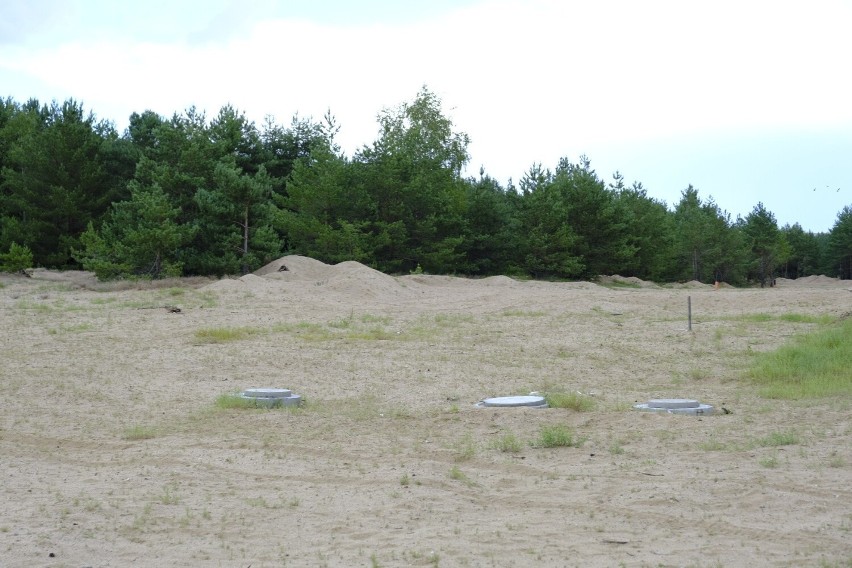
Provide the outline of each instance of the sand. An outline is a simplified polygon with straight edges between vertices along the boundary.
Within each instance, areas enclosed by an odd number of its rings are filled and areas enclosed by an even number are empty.
[[[504,277],[472,279],[424,275],[390,277],[351,261],[332,266],[304,257],[285,257],[243,278],[176,280],[154,286],[97,283],[90,274],[34,271],[31,277],[0,275],[0,417],[0,490],[4,506],[0,521],[0,566],[688,566],[842,566],[852,561],[852,423],[849,400],[777,401],[762,399],[742,376],[755,353],[772,350],[817,325],[750,316],[758,314],[850,315],[850,283],[824,277],[779,281],[773,289],[718,289],[702,284],[656,285],[614,276],[596,283],[523,282]],[[557,390],[580,393],[595,400],[595,409],[476,409],[481,398]],[[220,409],[217,398],[250,387],[288,388],[307,399],[298,411]],[[636,412],[631,405],[653,398],[693,398],[729,412],[705,417]],[[537,447],[543,427],[569,429],[577,441],[572,447]],[[235,337],[215,344],[198,331],[228,329]],[[687,331],[687,297],[693,306],[693,330]]]

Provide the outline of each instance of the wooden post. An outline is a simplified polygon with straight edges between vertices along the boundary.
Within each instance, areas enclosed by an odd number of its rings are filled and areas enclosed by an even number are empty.
[[[688,331],[692,331],[692,326],[691,307],[691,296],[688,296]]]

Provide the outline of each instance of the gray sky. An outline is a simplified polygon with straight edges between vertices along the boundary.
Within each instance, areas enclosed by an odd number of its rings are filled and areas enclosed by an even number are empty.
[[[259,124],[267,114],[286,125],[294,114],[319,118],[330,108],[342,127],[338,140],[348,154],[377,138],[376,116],[381,109],[412,100],[424,83],[443,99],[446,114],[472,138],[470,176],[483,169],[505,184],[510,177],[517,182],[534,162],[553,169],[561,156],[576,161],[583,153],[606,182],[619,169],[628,183],[641,181],[650,195],[674,205],[689,183],[733,216],[746,216],[759,201],[775,214],[780,225],[798,222],[808,231],[829,231],[842,207],[852,203],[852,74],[848,70],[852,46],[852,0],[775,1],[491,0],[369,1],[233,0],[32,0],[0,3],[0,94],[22,102],[33,96],[45,102],[73,97],[123,131],[130,113],[150,109],[167,116],[194,105],[214,115],[229,102]]]

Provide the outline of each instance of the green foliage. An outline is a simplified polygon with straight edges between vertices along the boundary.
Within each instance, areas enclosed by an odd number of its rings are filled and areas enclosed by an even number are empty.
[[[231,410],[235,409],[239,410],[246,409],[252,409],[259,408],[256,402],[243,397],[238,393],[230,393],[220,395],[215,399],[214,404],[215,407],[222,410]]]
[[[112,201],[123,197],[120,180],[108,174],[113,155],[106,152],[116,135],[110,124],[96,121],[93,114],[85,112],[82,105],[73,100],[41,106],[34,99],[24,105],[7,107],[8,117],[0,135],[4,148],[0,184],[0,215],[3,219],[0,235],[0,247],[5,248],[13,241],[31,249],[35,263],[45,266],[65,267],[71,263],[71,252],[89,222],[100,218]]]
[[[839,214],[831,231],[828,247],[827,261],[836,268],[836,274],[843,279],[852,279],[852,206],[845,206]]]
[[[498,450],[505,453],[515,453],[520,452],[522,448],[522,444],[514,434],[510,433],[506,433],[493,442],[493,447]]]
[[[200,329],[195,332],[195,338],[205,343],[221,343],[245,339],[254,335],[260,334],[261,330],[256,328],[244,327],[226,328],[221,327],[217,328],[206,328]]]
[[[132,276],[142,276],[157,278],[180,276],[182,265],[178,256],[181,247],[191,240],[194,230],[190,227],[177,223],[178,209],[172,206],[160,187],[156,185],[145,187],[134,181],[130,183],[131,200],[115,203],[100,231],[91,223],[81,237],[82,249],[74,251],[74,257],[87,270],[92,270],[101,280]]]
[[[768,398],[790,399],[794,400],[833,397],[847,397],[852,395],[852,374],[848,373],[852,365],[852,319],[847,318],[838,324],[823,330],[798,337],[793,341],[775,351],[758,355],[746,375],[758,386],[761,395]]]
[[[711,199],[704,201],[690,185],[673,209],[649,197],[639,181],[628,187],[619,172],[605,185],[584,155],[576,164],[562,158],[552,171],[536,164],[514,185],[503,186],[480,169],[478,178],[461,178],[468,159],[469,136],[457,131],[437,95],[424,86],[411,101],[382,111],[378,116],[379,136],[349,158],[334,141],[339,127],[329,112],[320,123],[295,117],[284,127],[268,117],[260,129],[230,104],[210,118],[194,107],[166,118],[153,112],[133,113],[123,136],[72,100],[61,103],[0,101],[0,251],[13,251],[12,244],[30,249],[33,264],[53,268],[86,267],[104,278],[247,273],[285,252],[309,256],[330,263],[355,260],[388,273],[468,274],[567,279],[619,274],[657,281],[685,280],[720,281],[737,284],[781,275],[792,278],[822,273],[852,278],[852,211],[843,209],[831,233],[807,234],[797,225],[778,229],[773,215],[759,203],[749,216],[734,223]]]
[[[562,425],[550,425],[546,426],[542,426],[540,430],[538,439],[532,445],[536,447],[546,448],[559,447],[572,447],[581,445],[582,441],[577,438],[572,430]]]
[[[817,274],[820,269],[819,263],[821,258],[819,243],[817,236],[811,232],[805,232],[798,223],[791,226],[787,225],[780,230],[787,247],[787,253],[784,257],[779,268],[780,275],[786,278],[796,278],[813,274]]]
[[[767,211],[762,203],[758,203],[746,218],[742,229],[751,255],[751,271],[763,288],[773,277],[776,264],[784,255],[785,243],[779,230],[774,216],[771,212]]]
[[[19,245],[14,242],[12,242],[7,253],[0,254],[0,271],[11,272],[20,272],[33,266],[33,254],[29,247]]]
[[[799,436],[792,432],[773,432],[765,437],[758,440],[757,445],[764,447],[776,447],[790,445],[795,445],[799,443]]]
[[[672,275],[674,279],[693,280],[705,282],[721,281],[735,283],[743,279],[744,265],[744,251],[739,233],[732,227],[729,214],[721,211],[712,199],[704,203],[699,197],[697,189],[690,186],[681,193],[683,197],[674,210],[674,249],[675,271]]]
[[[549,407],[554,408],[565,408],[581,412],[590,411],[594,409],[596,405],[596,401],[592,397],[576,392],[548,392],[543,395]]]

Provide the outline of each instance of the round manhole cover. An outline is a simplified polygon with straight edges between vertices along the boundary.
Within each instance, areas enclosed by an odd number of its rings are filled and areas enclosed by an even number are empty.
[[[525,396],[511,396],[488,398],[482,400],[475,406],[484,407],[534,407],[543,408],[548,406],[543,396],[539,396],[527,395]]]
[[[690,399],[651,399],[646,403],[634,405],[634,409],[642,411],[661,412],[665,413],[684,414],[702,415],[713,414],[714,410],[713,406],[700,403],[699,401]]]
[[[243,393],[244,396],[250,398],[285,398],[291,396],[292,391],[287,389],[267,388],[254,388],[250,389],[246,389]]]
[[[247,389],[240,394],[242,398],[253,402],[257,406],[273,407],[288,406],[300,406],[302,399],[301,395],[294,394],[288,389],[265,388],[254,388]]]
[[[649,408],[668,409],[697,408],[701,405],[697,400],[683,399],[650,399],[647,404]]]

